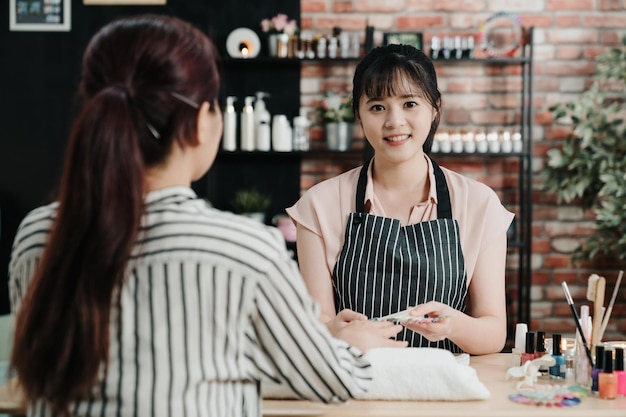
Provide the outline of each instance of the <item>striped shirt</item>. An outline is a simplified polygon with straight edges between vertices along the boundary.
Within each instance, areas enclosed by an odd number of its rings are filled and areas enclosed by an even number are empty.
[[[71,406],[72,415],[81,416],[261,416],[260,386],[262,379],[285,384],[301,397],[315,401],[330,402],[344,401],[364,392],[371,378],[371,368],[358,349],[332,337],[318,319],[319,308],[309,296],[296,264],[290,257],[279,232],[258,222],[212,208],[187,187],[173,187],[149,193],[139,236],[129,263],[119,305],[114,305],[111,314],[108,373],[101,372],[98,383],[82,398],[76,399]],[[57,207],[57,202],[32,211],[21,223],[15,240],[9,269],[12,310],[17,311],[42,254]],[[32,401],[28,408],[28,416],[53,415],[43,401]]]

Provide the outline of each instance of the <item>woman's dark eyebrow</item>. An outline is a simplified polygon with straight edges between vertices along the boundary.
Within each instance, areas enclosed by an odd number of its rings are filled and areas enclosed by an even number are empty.
[[[417,98],[424,98],[424,95],[419,92],[415,93],[409,93],[402,95],[397,96],[402,99]],[[373,101],[379,101],[383,100],[383,97],[368,97],[368,98],[365,103],[369,103]]]

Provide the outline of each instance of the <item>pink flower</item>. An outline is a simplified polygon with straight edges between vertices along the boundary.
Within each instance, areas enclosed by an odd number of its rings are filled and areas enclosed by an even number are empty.
[[[268,19],[263,19],[261,23],[261,27],[263,32],[267,32],[270,30],[271,24],[270,20]]]
[[[281,32],[283,32],[288,21],[288,18],[286,14],[277,14],[272,20],[273,25],[276,31]]]
[[[261,28],[263,32],[272,33],[285,33],[291,35],[296,33],[298,29],[297,22],[293,19],[289,20],[287,15],[283,13],[280,13],[270,19],[263,19],[261,22]]]

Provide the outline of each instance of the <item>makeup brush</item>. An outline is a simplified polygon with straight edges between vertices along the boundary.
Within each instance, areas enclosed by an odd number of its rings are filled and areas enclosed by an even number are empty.
[[[600,333],[599,340],[602,340],[605,331],[608,324],[617,295],[624,272],[622,269],[619,273],[608,307],[602,321]]]
[[[589,278],[586,295],[588,300],[593,302],[594,311],[593,316],[592,332],[591,345],[597,345],[601,342],[599,341],[603,313],[603,308],[606,282],[605,278],[593,273]]]
[[[570,307],[576,326],[581,337],[581,340],[584,346],[586,354],[592,367],[594,363],[592,358],[590,349],[586,339],[585,334],[582,328],[580,319],[578,315],[566,282],[562,281],[561,285],[565,294],[567,302]]]

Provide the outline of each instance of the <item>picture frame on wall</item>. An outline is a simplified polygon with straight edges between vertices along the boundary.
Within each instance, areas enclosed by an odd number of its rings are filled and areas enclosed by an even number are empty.
[[[83,0],[83,5],[165,5],[168,0]]]
[[[383,41],[384,45],[395,44],[403,44],[410,45],[418,49],[423,49],[423,37],[422,33],[418,32],[389,32],[384,34]]]
[[[71,27],[71,0],[9,0],[9,15],[10,19],[9,26],[10,31],[70,31]]]

